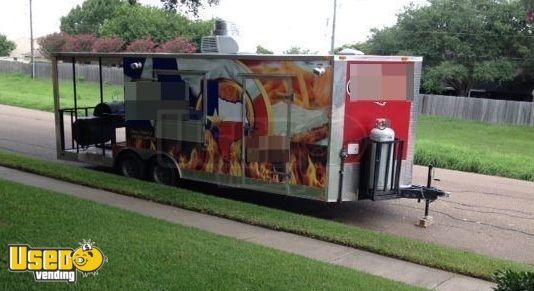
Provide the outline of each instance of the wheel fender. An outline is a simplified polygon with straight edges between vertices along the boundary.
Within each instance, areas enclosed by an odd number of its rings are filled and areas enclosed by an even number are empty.
[[[119,162],[123,155],[130,153],[135,155],[140,159],[143,161],[145,161],[139,153],[134,150],[129,149],[125,148],[127,149],[122,149],[116,156],[113,161],[113,168],[116,168],[117,166],[118,160]]]

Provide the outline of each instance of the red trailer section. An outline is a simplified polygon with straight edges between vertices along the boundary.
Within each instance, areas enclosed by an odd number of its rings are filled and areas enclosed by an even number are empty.
[[[347,66],[347,90],[345,100],[345,115],[344,146],[356,143],[360,148],[374,127],[377,118],[385,118],[389,120],[397,138],[406,142],[410,142],[409,137],[410,125],[414,95],[414,83],[415,63],[411,61],[398,62],[394,61],[385,62],[378,60],[372,61],[348,61]],[[360,162],[361,155],[349,155],[346,162]],[[406,160],[408,147],[405,145],[402,157]]]

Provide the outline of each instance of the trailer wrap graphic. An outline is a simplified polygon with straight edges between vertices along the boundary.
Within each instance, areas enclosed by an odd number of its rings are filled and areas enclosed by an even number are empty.
[[[306,186],[316,189],[325,189],[326,175],[332,89],[332,69],[328,61],[245,61],[214,59],[126,58],[124,62],[127,146],[152,151],[162,151],[172,156],[178,163],[181,170],[218,174],[231,177],[242,177],[263,182]],[[322,75],[314,74],[313,69],[319,67],[326,69]]]

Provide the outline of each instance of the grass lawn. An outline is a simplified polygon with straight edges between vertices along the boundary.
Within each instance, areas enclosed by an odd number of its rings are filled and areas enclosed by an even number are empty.
[[[432,164],[437,167],[513,178],[534,181],[534,127],[529,127],[498,125],[433,116],[421,116],[418,124],[415,163],[423,165]],[[53,111],[52,84],[50,79],[43,78],[33,80],[26,75],[14,74],[0,74],[0,104],[4,104],[49,111]],[[97,83],[79,81],[78,86],[78,106],[94,106],[98,103],[99,89]],[[72,82],[68,80],[60,80],[61,107],[73,107]],[[105,100],[116,98],[123,99],[123,86],[106,84],[104,90]]]
[[[509,269],[517,271],[533,271],[534,267],[510,261],[490,257],[439,245],[427,243],[412,239],[370,230],[337,222],[302,215],[271,208],[194,192],[186,189],[174,188],[83,168],[55,162],[41,160],[11,153],[0,151],[0,165],[23,170],[59,179],[127,195],[176,206],[269,228],[304,235],[323,240],[366,250],[380,254],[450,271],[491,280],[493,272],[503,269]]]
[[[53,93],[51,79],[45,78],[37,78],[32,80],[28,75],[18,74],[0,74],[0,104],[10,105],[48,111],[53,111]],[[78,107],[92,107],[98,104],[99,100],[99,88],[98,83],[79,81],[77,83]],[[66,108],[73,107],[73,90],[72,81],[68,80],[60,80],[60,99],[62,108]],[[123,99],[123,91],[122,86],[118,85],[104,84],[104,100],[111,100],[114,98]]]
[[[534,181],[534,127],[501,125],[496,125],[471,121],[467,121],[435,116],[421,116],[418,124],[415,163],[423,165],[432,164],[437,167],[513,178]]]
[[[59,289],[90,289],[94,290],[121,289],[153,290],[157,289],[194,290],[242,290],[246,289],[309,290],[321,289],[342,290],[413,290],[417,288],[349,269],[324,263],[230,238],[223,237],[195,229],[173,224],[126,211],[48,191],[0,180],[0,290]],[[22,243],[37,247],[75,247],[84,239],[92,239],[110,260],[103,266],[96,277],[90,276],[86,278],[80,275],[75,286],[64,283],[35,283],[30,273],[8,273],[7,245],[11,243]]]

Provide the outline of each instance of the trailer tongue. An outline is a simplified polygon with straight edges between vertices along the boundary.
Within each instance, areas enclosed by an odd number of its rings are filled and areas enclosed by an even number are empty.
[[[362,164],[364,168],[362,176],[362,182],[361,192],[366,194],[368,199],[375,201],[382,200],[403,198],[420,200],[425,200],[425,213],[419,224],[425,227],[432,221],[429,215],[429,205],[440,197],[446,197],[450,194],[432,186],[433,166],[429,164],[427,182],[427,186],[415,185],[400,185],[400,175],[402,167],[402,154],[404,142],[395,138],[395,131],[389,127],[389,121],[380,117],[376,122],[375,128],[371,130],[369,137],[366,141],[367,153]],[[347,155],[347,151],[343,149],[340,155],[341,160],[344,161]],[[341,178],[343,180],[343,174],[341,169]]]
[[[421,199],[426,196],[422,192],[426,189],[434,194],[428,193],[429,198],[436,195],[433,200],[437,199],[437,196],[444,196],[436,193],[443,192],[431,187],[432,173],[433,167],[429,165],[429,173],[426,187],[412,186],[401,186],[399,181],[402,159],[402,154],[404,142],[395,138],[395,132],[389,127],[388,120],[381,118],[376,120],[376,126],[371,131],[367,141],[368,147],[367,157],[363,164],[366,168],[363,181],[366,181],[365,188],[370,199],[375,200],[382,200],[390,198],[410,198]],[[416,190],[419,194],[412,193]]]

